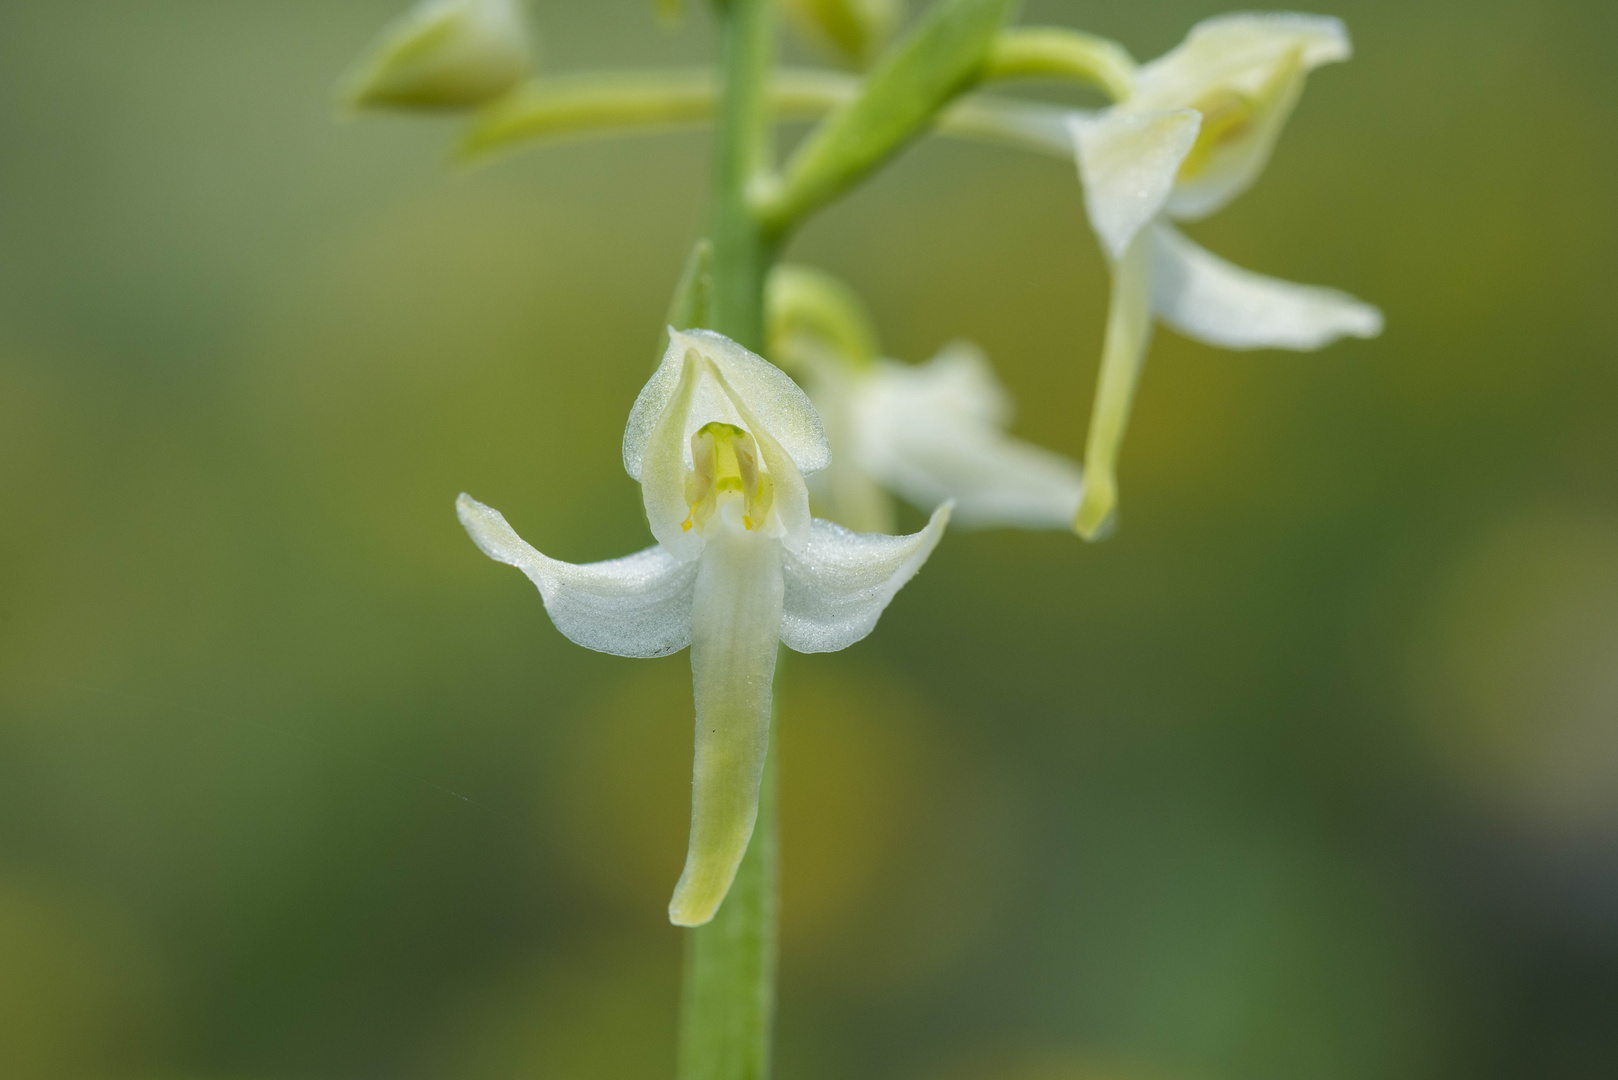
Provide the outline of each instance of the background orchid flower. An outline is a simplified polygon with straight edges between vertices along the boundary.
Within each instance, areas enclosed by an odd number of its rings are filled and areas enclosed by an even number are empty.
[[[769,731],[772,685],[778,642],[798,652],[837,652],[868,635],[889,602],[932,553],[949,517],[949,504],[938,508],[925,530],[905,537],[859,534],[811,516],[804,475],[826,467],[830,453],[820,420],[808,398],[783,372],[724,336],[707,331],[671,332],[669,349],[631,411],[623,447],[626,470],[642,484],[644,507],[657,545],[625,558],[579,566],[548,558],[519,538],[499,513],[463,494],[456,503],[460,520],[485,555],[522,570],[539,588],[551,619],[563,634],[584,647],[621,656],[656,657],[691,646],[696,714],[696,743],[691,833],[687,860],[669,907],[672,922],[692,927],[709,921],[725,897],[754,829]]]
[[[1261,171],[1302,90],[1308,71],[1351,55],[1347,31],[1336,18],[1290,14],[1234,14],[1200,22],[1178,48],[1137,70],[1131,94],[1100,114],[1073,114],[1068,122],[1084,187],[1088,215],[1113,267],[1113,293],[1086,454],[1087,488],[1074,525],[1079,534],[1096,539],[1110,527],[1116,504],[1116,461],[1155,316],[1191,338],[1225,348],[1314,350],[1345,336],[1374,337],[1384,323],[1379,310],[1339,291],[1275,280],[1236,267],[1199,247],[1176,230],[1168,220],[1199,220],[1219,210],[1252,184]]]
[[[1069,529],[1083,493],[1083,473],[1076,461],[1007,435],[1014,405],[980,349],[968,342],[952,342],[927,364],[913,365],[879,357],[876,336],[864,306],[847,286],[821,271],[788,264],[771,274],[768,305],[773,353],[801,378],[824,423],[833,453],[831,465],[809,482],[814,501],[840,522],[859,530],[892,531],[895,495],[925,511],[953,499],[952,523],[965,528]]]
[[[533,65],[532,40],[520,0],[423,0],[384,30],[344,83],[343,102],[352,109],[470,109],[500,96],[526,78]]]

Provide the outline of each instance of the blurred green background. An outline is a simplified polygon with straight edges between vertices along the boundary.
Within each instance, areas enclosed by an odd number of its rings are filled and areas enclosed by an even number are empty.
[[[700,222],[709,140],[699,133],[545,148],[468,175],[444,165],[445,121],[331,122],[333,79],[403,0],[5,0],[0,18],[0,1076],[127,1079],[670,1077],[681,940],[663,910],[684,853],[691,745],[687,659],[629,661],[583,652],[553,631],[531,586],[476,553],[451,510],[461,489],[500,508],[543,551],[583,562],[638,550],[649,537],[617,450],[629,404],[648,372],[669,289]],[[1617,10],[1605,0],[1340,0],[1359,55],[1316,74],[1270,168],[1256,189],[1192,234],[1240,266],[1350,290],[1387,310],[1387,335],[1312,355],[1223,353],[1160,333],[1123,458],[1123,527],[1105,545],[1027,533],[952,534],[869,640],[842,654],[791,659],[782,726],[785,850],[780,1080],[1330,1080],[1444,1077],[1562,1079],[1618,1076],[1618,464]],[[982,343],[1022,404],[1018,433],[1076,456],[1082,447],[1107,285],[1070,165],[932,140],[814,224],[793,250],[861,287],[895,356],[920,361],[955,336]],[[711,31],[700,10],[678,32],[659,31],[644,0],[537,3],[550,69],[705,60]],[[1197,0],[1030,0],[1024,20],[1084,26],[1151,58],[1222,6]]]

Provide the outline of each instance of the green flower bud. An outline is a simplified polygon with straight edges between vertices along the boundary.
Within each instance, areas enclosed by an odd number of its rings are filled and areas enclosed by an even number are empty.
[[[384,31],[343,83],[342,102],[351,109],[461,109],[479,106],[505,93],[527,77],[533,64],[533,49],[520,0],[423,0]]]
[[[785,0],[785,7],[796,23],[810,35],[832,46],[853,61],[863,66],[873,60],[891,38],[903,16],[903,0]]]

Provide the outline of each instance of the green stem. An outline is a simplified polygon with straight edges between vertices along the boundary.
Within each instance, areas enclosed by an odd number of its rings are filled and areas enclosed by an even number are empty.
[[[687,932],[677,1080],[767,1080],[770,1070],[775,994],[778,906],[777,738],[772,730],[754,832],[729,893],[710,923]],[[749,191],[767,180],[771,168],[770,79],[774,48],[773,0],[728,0],[721,10],[724,87],[717,132],[713,203],[709,233],[712,242],[710,327],[757,351],[764,347],[764,287],[776,250],[751,208]],[[778,657],[772,703],[772,729],[779,706],[781,664]]]
[[[751,208],[750,191],[768,180],[771,164],[770,79],[774,48],[774,0],[729,0],[722,13],[722,68],[724,85],[717,130],[714,199],[710,235],[714,246],[712,327],[756,352],[764,347],[763,289],[776,249]]]
[[[728,894],[711,923],[687,932],[677,1080],[764,1080],[770,1075],[775,998],[778,921],[779,845],[777,778],[779,751],[779,708],[784,648],[776,664],[770,738],[753,837]]]

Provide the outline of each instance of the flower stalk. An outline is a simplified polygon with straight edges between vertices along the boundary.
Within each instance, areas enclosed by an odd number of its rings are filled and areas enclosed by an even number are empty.
[[[710,923],[686,932],[676,1080],[760,1080],[770,1075],[775,1000],[778,927],[779,838],[777,782],[779,750],[778,725],[782,664],[786,651],[783,647],[777,654],[769,742],[753,836],[725,900]]]
[[[775,243],[751,208],[751,194],[770,183],[772,132],[769,89],[775,49],[774,4],[763,0],[732,0],[720,9],[723,86],[716,138],[713,204],[710,234],[713,245],[711,328],[756,351],[764,346],[763,287],[775,252]]]
[[[775,1001],[778,932],[779,836],[776,789],[779,747],[766,753],[756,821],[729,893],[710,922],[687,931],[677,1062],[677,1080],[764,1080],[770,1075]],[[773,170],[770,86],[775,47],[774,0],[729,0],[720,11],[723,85],[716,136],[708,296],[709,327],[756,351],[765,347],[764,288],[776,247],[752,210],[750,195]],[[776,645],[769,728],[773,730],[779,710],[779,649]]]

